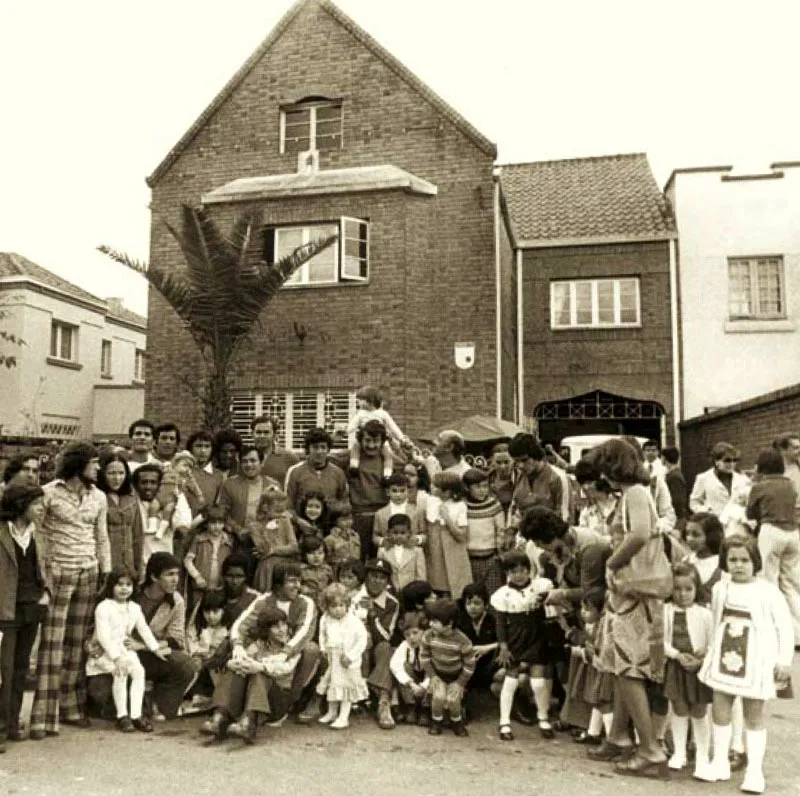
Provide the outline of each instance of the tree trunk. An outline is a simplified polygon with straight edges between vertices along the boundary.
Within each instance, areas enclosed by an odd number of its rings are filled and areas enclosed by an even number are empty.
[[[213,434],[223,429],[232,428],[230,387],[228,379],[228,366],[224,363],[216,363],[210,367],[204,392],[203,409],[205,428]]]

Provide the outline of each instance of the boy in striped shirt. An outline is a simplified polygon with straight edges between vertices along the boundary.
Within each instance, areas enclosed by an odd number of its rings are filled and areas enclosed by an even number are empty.
[[[425,609],[430,623],[429,628],[423,635],[420,647],[420,660],[430,684],[431,708],[431,723],[428,734],[441,735],[445,709],[449,714],[452,728],[456,736],[463,737],[469,735],[462,717],[462,703],[465,688],[475,669],[475,657],[472,643],[464,633],[454,627],[459,613],[456,603],[451,600],[441,599],[427,605]]]

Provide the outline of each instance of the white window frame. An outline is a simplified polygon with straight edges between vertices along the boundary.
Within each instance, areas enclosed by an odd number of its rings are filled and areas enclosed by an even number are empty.
[[[139,382],[145,382],[146,366],[146,351],[142,349],[135,349],[134,368],[134,373],[133,380]]]
[[[252,432],[249,424],[253,418],[264,414],[277,417],[280,422],[276,445],[302,452],[302,435],[309,428],[317,426],[327,428],[333,437],[336,433],[335,445],[342,438],[341,446],[346,446],[346,433],[347,421],[356,411],[356,391],[344,388],[325,390],[295,390],[286,392],[258,393],[243,391],[234,395],[232,401],[233,427],[247,444],[252,444]],[[331,425],[326,418],[326,401],[334,398],[339,401],[347,400],[347,417]],[[313,422],[300,424],[296,417],[295,398],[309,399],[316,404]]]
[[[56,360],[65,362],[78,363],[78,355],[79,327],[73,324],[58,320],[53,319],[51,323],[50,358]],[[70,341],[69,343],[70,347],[69,356],[65,357],[61,354],[64,341],[64,335],[69,333]],[[52,334],[55,332],[55,340]]]
[[[641,298],[640,279],[636,277],[620,277],[618,278],[580,279],[572,280],[554,280],[550,282],[550,317],[552,330],[562,330],[586,328],[641,328]],[[621,286],[622,282],[633,282],[636,287],[635,295],[636,301],[636,321],[621,321]],[[609,323],[599,321],[599,291],[598,286],[602,283],[613,283],[614,320]],[[576,297],[578,285],[591,284],[591,299],[592,319],[590,323],[578,323]],[[569,324],[559,323],[559,315],[556,300],[556,295],[559,288],[565,285],[569,288],[569,298],[570,320]]]
[[[334,246],[336,279],[309,281],[310,261],[303,264],[284,285],[292,288],[339,285],[350,283],[365,283],[369,281],[370,258],[370,222],[365,219],[344,216],[334,220],[304,225],[280,226],[272,228],[274,235],[274,257],[276,262],[289,253],[280,251],[280,233],[301,230],[301,245],[305,245],[325,234],[320,228],[337,225],[338,240]],[[352,271],[352,255],[349,259],[346,253],[347,239],[346,232],[349,225],[359,225],[359,232],[363,229],[365,237],[366,257],[358,257],[359,272]]]
[[[113,348],[112,341],[104,338],[101,342],[101,376],[110,377],[112,376],[113,368]]]
[[[339,121],[339,149],[343,148],[343,103],[339,100],[323,100],[310,102],[301,102],[291,106],[286,106],[280,110],[280,154],[286,154],[286,114],[295,111],[309,111],[309,142],[308,151],[317,151],[317,110],[321,108],[338,108],[340,112]]]
[[[784,259],[782,255],[763,255],[744,257],[728,257],[727,264],[728,296],[727,316],[730,321],[763,321],[782,320],[787,318],[786,282],[785,275]],[[781,307],[779,313],[761,311],[759,291],[759,267],[762,265],[777,264],[779,296]],[[749,272],[750,294],[749,301],[751,310],[749,314],[736,313],[732,312],[733,287],[732,272],[734,266],[739,266],[748,264]]]

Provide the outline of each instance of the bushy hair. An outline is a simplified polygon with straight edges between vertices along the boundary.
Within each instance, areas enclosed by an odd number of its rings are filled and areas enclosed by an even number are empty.
[[[303,559],[309,554],[325,548],[321,539],[315,535],[311,534],[306,534],[300,539],[299,546],[300,553]]]
[[[308,493],[302,497],[299,503],[297,512],[300,517],[307,520],[306,511],[308,503],[312,500],[316,500],[320,502],[322,507],[322,512],[320,516],[316,521],[317,525],[324,530],[327,530],[329,526],[329,515],[330,511],[324,495],[322,492],[313,491]]]
[[[221,566],[221,573],[223,577],[233,568],[241,568],[246,574],[248,570],[250,561],[246,553],[234,552],[225,558]]]
[[[223,446],[227,444],[233,444],[236,450],[237,455],[241,454],[243,443],[241,436],[232,428],[219,430],[214,436],[212,446],[212,460],[216,462],[218,461],[219,454]]]
[[[144,464],[143,464],[134,471],[131,476],[131,482],[134,488],[138,488],[140,481],[142,475],[149,472],[158,474],[159,487],[163,480],[164,474],[162,467],[154,462],[149,462]]]
[[[678,464],[680,460],[680,453],[678,448],[673,446],[666,446],[661,451],[661,457],[669,464],[674,466]]]
[[[426,581],[419,580],[410,582],[403,587],[400,594],[401,604],[404,611],[413,611],[419,606],[423,605],[433,592],[432,586]]]
[[[308,454],[312,445],[322,444],[323,443],[327,445],[328,449],[332,448],[333,444],[332,438],[328,431],[320,427],[314,427],[305,432],[303,443],[306,454]]]
[[[488,608],[490,597],[488,590],[484,584],[480,583],[473,583],[463,587],[461,598],[461,603],[465,605],[467,601],[473,598],[478,598],[482,600]]]
[[[462,477],[462,481],[467,489],[473,485],[485,483],[489,480],[489,476],[487,472],[476,468],[471,468],[465,472]]]
[[[23,484],[16,484],[12,483],[6,487],[0,500],[0,521],[13,521],[24,516],[31,504],[36,500],[44,496],[44,492],[40,487]]]
[[[785,471],[785,466],[783,457],[779,450],[774,448],[770,448],[761,451],[758,456],[757,461],[757,472],[761,475],[782,475]]]
[[[345,586],[340,583],[334,582],[325,587],[319,597],[319,607],[321,611],[326,611],[332,606],[336,604],[348,604],[348,592]]]
[[[174,569],[181,570],[181,562],[173,555],[164,551],[159,551],[152,554],[148,559],[145,570],[145,586],[149,584],[160,577],[165,572]]]
[[[39,462],[39,457],[34,454],[20,454],[9,460],[3,472],[3,476],[2,477],[3,483],[8,484],[16,475],[22,471],[25,462],[32,459]]]
[[[242,446],[239,455],[240,461],[250,454],[255,452],[257,456],[260,464],[263,461],[262,452],[253,445],[246,444]]]
[[[288,622],[288,617],[286,613],[278,607],[272,606],[266,606],[259,611],[256,622],[255,633],[256,637],[262,640],[268,639],[270,630],[275,626],[282,622]]]
[[[458,617],[459,612],[457,604],[453,600],[447,599],[439,599],[434,602],[425,604],[425,613],[429,620],[438,620],[445,626],[455,624]]]
[[[546,452],[540,443],[533,434],[521,432],[514,436],[511,440],[508,447],[508,452],[514,459],[526,457],[536,461],[543,461],[546,456]]]
[[[542,544],[549,544],[558,539],[563,539],[569,530],[569,525],[560,516],[550,509],[543,506],[532,506],[523,513],[521,520],[519,532],[524,539]]]
[[[364,436],[368,436],[380,439],[382,444],[387,438],[387,431],[385,425],[379,420],[373,419],[366,422],[356,433],[356,438],[360,444],[363,440]]]
[[[176,441],[179,445],[181,440],[181,435],[179,427],[174,422],[167,422],[156,427],[154,434],[155,441],[157,442],[161,433],[174,431],[176,435]]]
[[[96,448],[89,443],[83,442],[79,442],[68,445],[61,455],[61,459],[58,473],[58,477],[64,480],[68,480],[76,476],[80,476],[92,459],[98,458],[98,453]]]
[[[724,529],[721,522],[718,517],[710,512],[701,512],[690,515],[686,524],[691,523],[699,525],[702,529],[705,536],[706,546],[713,555],[718,555],[724,538]],[[683,535],[685,539],[685,528]]]
[[[727,560],[729,552],[733,549],[745,549],[753,563],[754,574],[758,574],[763,569],[763,561],[756,540],[752,537],[746,536],[743,534],[737,534],[725,539],[722,544],[720,551],[720,569],[725,572],[728,572],[728,564]]]
[[[149,419],[142,418],[131,423],[128,429],[128,437],[132,438],[137,427],[142,427],[149,428],[153,437],[155,438],[156,427]]]
[[[187,449],[190,453],[195,443],[199,441],[204,441],[209,443],[213,446],[214,437],[208,430],[201,429],[192,433],[188,439],[186,445],[186,451]]]
[[[593,448],[586,457],[590,465],[602,475],[613,482],[626,485],[640,484],[649,486],[650,480],[650,475],[644,466],[641,455],[629,442],[619,438],[613,438]]]
[[[288,497],[284,491],[277,489],[269,489],[260,496],[257,506],[256,513],[256,519],[263,519],[268,515],[269,511],[275,503],[281,501],[288,502]]]

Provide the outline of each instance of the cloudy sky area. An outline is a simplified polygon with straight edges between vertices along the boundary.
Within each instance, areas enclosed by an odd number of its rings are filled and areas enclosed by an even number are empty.
[[[775,160],[800,160],[796,43],[800,4],[792,1],[672,0],[668,3],[620,0],[558,2],[531,0],[337,0],[339,6],[499,146],[500,163],[646,151],[661,186],[675,167],[732,164],[740,171],[764,170]],[[144,260],[148,256],[149,222],[147,176],[292,3],[288,0],[229,0],[215,4],[193,0],[138,0],[134,4],[97,0],[0,0],[0,251],[16,251],[101,296],[124,296],[131,309],[146,312],[144,281],[95,252],[97,244],[108,243]]]

